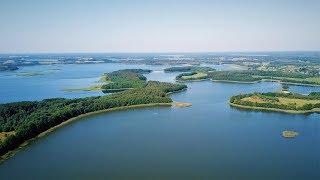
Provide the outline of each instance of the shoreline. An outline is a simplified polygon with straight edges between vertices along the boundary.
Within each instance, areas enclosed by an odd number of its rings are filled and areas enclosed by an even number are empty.
[[[127,106],[118,107],[101,110],[91,112],[87,113],[68,119],[61,123],[57,125],[52,127],[45,131],[39,134],[35,137],[24,142],[16,148],[15,149],[8,152],[0,157],[0,165],[4,162],[12,157],[18,152],[22,149],[27,146],[34,141],[38,139],[46,136],[52,132],[64,126],[72,123],[78,120],[95,115],[101,114],[109,112],[125,110],[130,109],[135,109],[153,107],[159,106],[160,107],[170,107],[172,106],[174,102],[170,102],[172,103],[159,103],[143,104]]]
[[[119,88],[117,89],[102,89],[100,90],[104,93],[114,93],[123,91],[132,89],[136,89],[134,88]]]
[[[249,81],[239,81],[225,80],[219,80],[209,79],[213,82],[217,82],[228,83],[232,83],[247,84],[253,84],[261,82],[262,81],[251,81],[253,82]]]
[[[174,93],[178,93],[184,91],[185,91],[189,88],[187,87],[180,90],[174,91],[172,91],[165,94],[169,95],[174,94]]]
[[[210,79],[211,81],[216,82],[232,83],[247,84],[253,84],[263,82],[275,82],[285,84],[299,86],[303,86],[316,87],[320,87],[320,84],[312,84],[296,83],[283,81],[279,80],[271,79],[263,79],[256,81],[240,81],[224,80],[218,80]]]
[[[198,82],[211,80],[208,78],[204,78],[206,79],[201,79],[187,80],[176,80],[178,79],[174,80],[179,83],[183,83],[192,82]]]
[[[320,108],[316,108],[311,110],[288,110],[273,108],[258,107],[250,106],[246,106],[233,103],[229,102],[229,104],[230,106],[242,109],[258,111],[262,111],[277,112],[292,114],[307,114],[316,113],[320,113]]]

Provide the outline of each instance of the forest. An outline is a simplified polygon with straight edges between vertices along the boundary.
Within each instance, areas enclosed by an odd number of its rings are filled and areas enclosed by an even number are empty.
[[[248,82],[252,82],[261,80],[261,78],[254,77],[247,71],[216,71],[212,72],[209,72],[207,77],[213,80],[230,81],[235,81]]]
[[[109,73],[104,74],[106,84],[102,86],[103,92],[115,92],[124,90],[132,88],[141,88],[146,86],[147,84],[147,80],[145,76],[142,75],[151,72],[151,70],[137,69],[123,69],[125,70],[120,70]]]
[[[286,83],[308,84],[309,85],[320,85],[320,78],[319,76],[303,74],[304,73],[296,73],[277,71],[267,71],[250,70],[246,71],[216,71],[208,72],[208,77],[213,80],[230,81],[248,82],[252,82],[264,80],[273,80],[280,81]]]
[[[24,142],[57,125],[71,118],[84,114],[100,110],[103,110],[118,107],[124,107],[133,105],[162,103],[171,103],[172,101],[168,94],[169,93],[185,89],[187,86],[182,84],[162,83],[163,82],[152,81],[146,82],[144,76],[134,74],[130,71],[127,70],[123,72],[116,72],[112,73],[111,80],[114,74],[120,73],[121,75],[125,74],[136,79],[142,79],[146,84],[142,87],[138,86],[128,90],[104,96],[70,99],[59,98],[47,99],[40,101],[29,101],[9,103],[0,105],[0,132],[14,132],[13,134],[8,136],[3,142],[0,142],[0,155],[3,155],[9,151],[14,149]]]

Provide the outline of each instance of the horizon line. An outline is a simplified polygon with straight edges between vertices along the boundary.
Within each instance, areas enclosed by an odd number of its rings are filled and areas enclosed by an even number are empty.
[[[173,53],[178,54],[176,53],[187,54],[210,53],[276,53],[274,52],[279,53],[283,52],[283,53],[287,52],[291,53],[292,52],[299,52],[316,53],[320,53],[320,50],[254,50],[252,51],[248,50],[238,51],[234,51],[230,50],[232,51],[131,51],[133,52],[127,51],[116,51],[112,52],[94,51],[65,51],[67,52],[60,51],[62,52],[55,51],[49,52],[51,51],[45,52],[0,52],[0,55],[15,55],[34,54],[164,54]]]

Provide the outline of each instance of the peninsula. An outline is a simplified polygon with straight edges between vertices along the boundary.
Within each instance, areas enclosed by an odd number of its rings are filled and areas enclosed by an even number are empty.
[[[187,88],[187,86],[182,84],[165,83],[156,81],[146,81],[146,78],[141,74],[146,71],[136,70],[137,69],[128,70],[117,71],[113,72],[111,77],[107,76],[112,80],[114,84],[105,86],[104,88],[131,88],[117,93],[104,96],[70,99],[59,98],[47,99],[40,101],[29,101],[9,103],[0,105],[0,153],[1,159],[6,158],[6,157],[10,151],[14,150],[27,141],[47,132],[50,132],[53,127],[56,127],[70,120],[97,112],[101,112],[134,107],[144,107],[162,105],[171,106],[174,101],[167,95],[172,92],[180,91]],[[124,74],[134,78],[134,81],[130,83],[127,78],[123,78]]]

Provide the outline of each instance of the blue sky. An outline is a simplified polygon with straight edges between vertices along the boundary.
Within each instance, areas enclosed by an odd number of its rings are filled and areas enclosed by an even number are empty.
[[[320,50],[320,1],[316,0],[204,0],[178,0],[174,1],[162,0],[90,0],[57,0],[53,1],[35,0],[0,0],[0,53],[56,52],[201,52],[240,51],[255,51]]]

